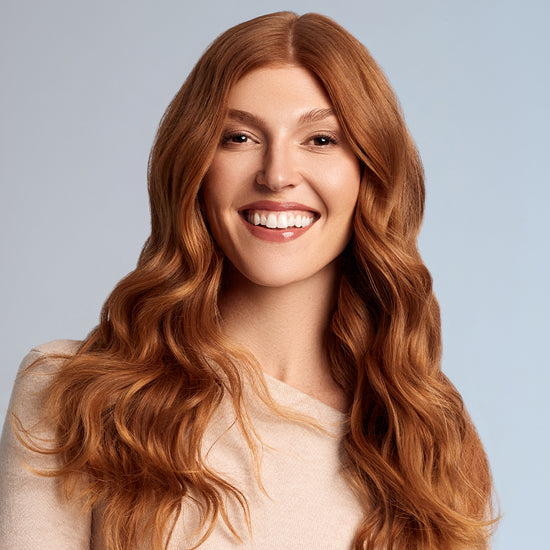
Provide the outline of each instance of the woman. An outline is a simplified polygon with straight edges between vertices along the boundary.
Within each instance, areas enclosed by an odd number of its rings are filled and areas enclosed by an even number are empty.
[[[104,306],[100,323],[82,343],[56,342],[32,351],[14,391],[12,427],[7,426],[3,438],[1,547],[10,548],[233,548],[477,549],[488,548],[492,484],[484,451],[458,393],[442,373],[439,311],[428,272],[417,251],[416,241],[423,213],[424,192],[422,166],[389,84],[362,44],[331,20],[317,14],[296,15],[285,12],[252,19],[223,33],[204,54],[164,114],[150,158],[149,177],[152,229],[135,270],[119,283]]]

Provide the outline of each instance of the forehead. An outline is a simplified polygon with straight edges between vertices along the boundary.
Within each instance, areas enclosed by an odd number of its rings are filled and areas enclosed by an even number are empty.
[[[245,74],[231,89],[228,99],[228,107],[233,110],[272,111],[296,111],[316,109],[331,109],[331,103],[327,94],[317,77],[303,67],[295,65],[274,65],[255,69]]]

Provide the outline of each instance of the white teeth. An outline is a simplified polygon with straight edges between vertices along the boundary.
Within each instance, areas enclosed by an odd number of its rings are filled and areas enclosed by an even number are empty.
[[[277,228],[277,217],[274,213],[270,213],[267,218],[267,221],[266,226],[269,228]]]
[[[306,227],[312,224],[315,220],[314,216],[310,216],[299,214],[295,214],[292,212],[271,212],[267,213],[250,210],[252,211],[247,211],[246,218],[250,224],[264,226],[271,229],[285,229],[291,227],[298,227],[296,228]]]
[[[283,229],[287,228],[288,227],[288,223],[287,216],[285,213],[280,213],[277,219],[277,227]]]

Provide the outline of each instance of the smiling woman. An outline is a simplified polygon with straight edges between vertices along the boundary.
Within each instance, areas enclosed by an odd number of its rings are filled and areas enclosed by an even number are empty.
[[[103,307],[101,322],[83,342],[56,341],[33,350],[22,364],[0,450],[0,547],[10,549],[256,548],[396,549],[436,550],[487,549],[492,523],[492,483],[485,454],[459,395],[440,370],[440,320],[429,274],[415,246],[423,213],[424,189],[421,163],[388,83],[364,47],[336,23],[321,15],[282,12],[247,21],[223,33],[203,55],[164,114],[150,158],[149,183],[152,228],[135,270],[119,283]]]

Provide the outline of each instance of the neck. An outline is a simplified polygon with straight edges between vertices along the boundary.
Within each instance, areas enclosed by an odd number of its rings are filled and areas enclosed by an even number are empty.
[[[256,285],[230,267],[220,300],[223,330],[228,337],[254,355],[264,372],[340,410],[346,410],[345,398],[342,391],[332,379],[324,344],[332,310],[334,306],[339,277],[336,262],[307,280],[275,288]]]

